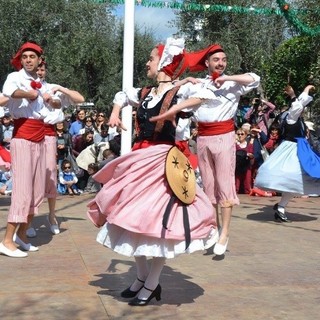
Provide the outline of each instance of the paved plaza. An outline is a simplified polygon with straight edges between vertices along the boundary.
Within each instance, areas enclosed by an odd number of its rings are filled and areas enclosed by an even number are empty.
[[[34,223],[38,236],[32,242],[40,248],[39,252],[29,253],[29,257],[17,259],[0,255],[0,320],[7,320],[79,320],[125,319],[144,320],[172,319],[177,320],[200,319],[231,320],[271,319],[280,320],[300,320],[319,319],[320,309],[320,198],[295,198],[287,208],[288,217],[294,221],[290,223],[274,222],[272,206],[280,199],[277,197],[265,198],[240,195],[241,205],[235,208],[231,228],[231,234],[227,254],[218,259],[212,252],[198,252],[191,255],[183,255],[166,263],[160,281],[162,288],[162,300],[157,302],[154,298],[147,307],[130,307],[119,293],[135,280],[135,271],[133,259],[118,255],[98,244],[95,240],[98,231],[86,217],[86,204],[93,197],[89,195],[73,196],[60,196],[57,201],[57,214],[61,227],[61,234],[53,236],[49,231],[46,220],[47,210],[47,202],[41,206],[40,214],[35,218]],[[10,197],[1,196],[0,201],[0,238],[4,236],[7,214],[10,203]]]

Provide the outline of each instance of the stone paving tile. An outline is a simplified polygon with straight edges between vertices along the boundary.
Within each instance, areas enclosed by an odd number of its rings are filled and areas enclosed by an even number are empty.
[[[160,279],[163,291],[160,303],[154,300],[146,307],[129,307],[125,299],[120,297],[120,292],[135,280],[135,267],[132,259],[118,255],[98,244],[95,240],[98,230],[86,218],[86,204],[92,196],[83,195],[79,197],[59,197],[57,203],[57,212],[62,232],[54,236],[49,232],[46,220],[47,204],[42,205],[39,215],[33,220],[39,236],[31,241],[40,247],[40,252],[32,253],[25,259],[14,259],[0,255],[0,320],[75,319],[111,319],[148,320],[173,319],[258,320],[262,319],[287,320],[300,320],[318,319],[320,311],[320,272],[319,259],[320,255],[319,238],[320,228],[319,219],[320,198],[295,198],[288,207],[288,215],[294,222],[285,224],[274,221],[272,207],[279,199],[278,197],[264,198],[240,195],[241,205],[235,208],[231,228],[231,235],[227,253],[223,258],[216,257],[209,251],[180,256],[176,259],[167,261]],[[0,238],[4,235],[8,208],[10,201],[10,197],[0,197]]]

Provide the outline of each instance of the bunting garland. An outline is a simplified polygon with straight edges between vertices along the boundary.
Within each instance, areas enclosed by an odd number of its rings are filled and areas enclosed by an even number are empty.
[[[136,5],[140,5],[146,7],[166,8],[170,9],[188,11],[220,12],[225,13],[245,14],[268,15],[278,15],[282,16],[302,34],[310,36],[315,36],[320,34],[320,25],[312,28],[303,23],[296,15],[301,14],[306,15],[312,13],[320,14],[320,9],[297,9],[291,8],[290,4],[283,0],[277,0],[278,8],[258,8],[251,6],[249,8],[238,6],[229,6],[217,4],[206,4],[190,3],[163,1],[137,0],[136,1]],[[117,5],[123,5],[126,0],[95,0],[96,3],[104,3],[108,2]]]
[[[278,5],[281,9],[286,20],[292,25],[302,34],[313,36],[320,34],[320,26],[317,26],[313,28],[311,28],[306,25],[299,20],[297,16],[297,12],[291,9],[289,4],[285,1],[281,0],[277,0]],[[317,12],[318,14],[318,11],[314,10],[311,12]]]

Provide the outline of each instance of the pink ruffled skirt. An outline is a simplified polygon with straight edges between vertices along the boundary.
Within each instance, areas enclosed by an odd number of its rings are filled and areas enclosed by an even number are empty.
[[[97,237],[98,242],[121,254],[128,256],[151,256],[171,258],[182,253],[189,253],[199,250],[203,250],[206,241],[216,230],[216,220],[215,211],[211,203],[200,187],[197,186],[197,194],[194,202],[187,206],[190,228],[191,243],[186,251],[185,234],[183,219],[183,205],[178,201],[174,202],[167,225],[167,229],[163,228],[162,223],[163,215],[172,194],[165,177],[165,159],[171,145],[162,144],[138,150],[117,158],[105,166],[94,176],[95,180],[103,184],[102,189],[88,205],[88,218],[97,226],[103,226]]]

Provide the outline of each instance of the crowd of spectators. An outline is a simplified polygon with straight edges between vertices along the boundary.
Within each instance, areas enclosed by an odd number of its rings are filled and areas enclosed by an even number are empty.
[[[120,155],[120,131],[107,125],[108,120],[104,112],[89,111],[79,108],[70,116],[66,116],[66,120],[55,124],[57,143],[57,164],[59,173],[57,190],[60,194],[79,195],[83,193],[95,193],[99,191],[101,186],[93,180],[93,175],[107,163]],[[277,113],[275,105],[263,99],[254,98],[250,103],[249,97],[243,97],[240,102],[237,115],[235,119],[235,135],[236,157],[235,180],[237,193],[264,196],[274,196],[276,192],[268,192],[254,188],[254,182],[258,169],[267,158],[277,147],[281,141],[281,126],[277,120],[281,114]],[[10,142],[14,127],[10,114],[6,113],[1,117],[0,134],[1,149],[0,154],[2,159],[7,159],[10,152]],[[12,181],[10,167],[2,165],[0,172],[0,195],[10,195],[12,188]],[[189,147],[196,154],[196,124],[192,124],[193,131],[189,143]],[[315,132],[314,124],[309,121],[305,121],[313,140],[319,139]],[[201,185],[201,177],[197,180]],[[67,178],[71,178],[72,184]]]
[[[55,127],[57,143],[57,151],[56,155],[58,171],[58,182],[57,189],[60,194],[73,195],[79,195],[84,192],[89,193],[95,193],[99,191],[101,186],[95,182],[92,176],[108,162],[116,157],[120,155],[120,136],[116,129],[110,128],[107,124],[108,120],[104,112],[88,111],[84,109],[78,109],[70,116],[66,116],[66,120],[56,123]],[[5,195],[10,195],[12,190],[12,181],[10,167],[10,142],[14,128],[12,119],[9,113],[3,112],[0,125],[0,154],[2,161],[0,173],[0,194]],[[78,163],[78,156],[83,160]]]

